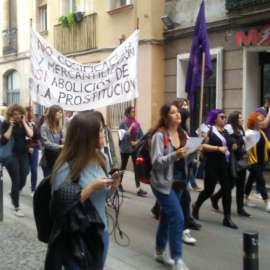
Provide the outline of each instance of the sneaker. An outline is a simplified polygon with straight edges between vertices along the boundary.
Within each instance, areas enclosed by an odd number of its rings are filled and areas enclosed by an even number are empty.
[[[15,208],[14,213],[16,216],[20,217],[24,217],[25,216],[21,209],[18,207],[19,208]]]
[[[188,224],[187,225],[189,229],[196,230],[200,230],[202,226],[201,224],[195,222],[194,219],[191,218],[188,220]]]
[[[155,206],[152,208],[151,209],[152,214],[154,214],[156,220],[160,219],[159,218],[160,208],[156,206]]]
[[[244,205],[248,207],[255,207],[256,205],[252,203],[251,202],[248,198],[247,200],[244,200]]]
[[[142,197],[146,196],[147,192],[141,189],[137,192],[137,196],[141,196]]]
[[[35,197],[34,196],[35,191],[32,191],[31,193],[31,197]]]
[[[203,189],[197,186],[194,187],[191,187],[191,189],[192,191],[201,192],[202,190]]]
[[[11,199],[11,203],[14,207],[15,206],[14,202],[11,196],[11,191],[8,192],[8,193]]]
[[[253,196],[259,198],[257,199],[262,199],[262,197],[260,193],[256,192],[253,194]]]
[[[249,217],[247,218],[251,217],[251,215],[247,213],[244,209],[239,210],[241,211],[237,211],[237,214],[242,217]]]
[[[154,258],[155,260],[164,264],[168,265],[172,265],[174,264],[174,260],[173,260],[164,252],[160,254],[157,254],[155,251]]]
[[[268,202],[266,206],[266,211],[270,213],[270,202]]]
[[[191,230],[187,229],[183,231],[182,237],[182,241],[187,244],[192,244],[196,243],[196,239],[192,237],[191,238],[190,231]]]
[[[182,259],[180,259],[176,261],[175,262],[173,265],[172,270],[189,270],[189,269],[186,265]]]

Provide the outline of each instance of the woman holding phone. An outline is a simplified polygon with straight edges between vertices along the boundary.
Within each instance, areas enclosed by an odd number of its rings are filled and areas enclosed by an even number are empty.
[[[26,140],[26,137],[33,137],[33,131],[28,125],[26,121],[26,112],[22,106],[16,103],[9,106],[7,110],[5,120],[2,125],[1,138],[1,143],[4,144],[8,143],[8,142],[12,136],[14,140],[14,143],[11,162],[6,166],[8,172],[10,176],[12,182],[11,191],[9,194],[11,198],[11,202],[14,207],[14,214],[19,217],[24,217],[24,214],[20,208],[19,200],[19,196],[20,192],[25,185],[27,176],[27,172],[29,164],[28,157],[28,148]]]

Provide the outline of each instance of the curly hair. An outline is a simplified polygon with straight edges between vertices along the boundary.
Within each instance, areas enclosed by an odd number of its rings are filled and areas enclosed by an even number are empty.
[[[214,125],[217,118],[220,113],[224,113],[224,110],[216,109],[214,109],[210,111],[208,115],[207,122],[206,120],[206,125],[210,125],[212,126]]]
[[[254,129],[256,124],[257,124],[258,120],[257,118],[260,117],[264,120],[265,118],[261,113],[257,112],[256,113],[252,113],[247,120],[247,128],[250,129]]]
[[[24,108],[20,105],[16,103],[15,103],[11,105],[7,108],[5,118],[6,122],[8,122],[9,124],[10,120],[10,119],[13,115],[14,111],[17,111],[21,113],[21,114],[26,116],[26,112]]]

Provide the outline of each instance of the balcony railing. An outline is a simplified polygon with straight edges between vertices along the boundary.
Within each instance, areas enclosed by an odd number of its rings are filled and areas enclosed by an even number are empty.
[[[268,0],[226,0],[225,6],[227,10],[231,10],[240,8],[244,7],[258,4],[266,2],[268,2]]]
[[[3,55],[14,54],[12,53],[17,53],[18,48],[17,43],[17,29],[13,27],[2,31],[3,41]]]
[[[62,28],[60,24],[54,26],[54,46],[57,50],[63,54],[67,54],[69,53],[94,49],[97,47],[97,42],[96,40],[97,38],[96,21],[97,13],[85,16],[84,16],[82,22],[78,23],[73,27]]]

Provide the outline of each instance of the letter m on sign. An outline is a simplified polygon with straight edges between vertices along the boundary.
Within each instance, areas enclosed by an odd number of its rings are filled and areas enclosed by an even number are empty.
[[[247,35],[242,31],[236,32],[236,46],[245,46],[257,44],[257,38],[256,31],[255,29],[250,29]]]

